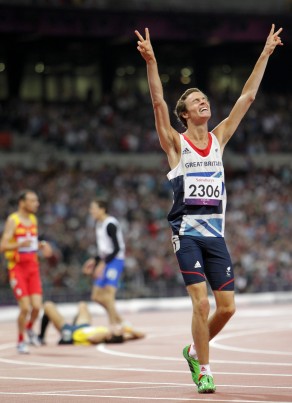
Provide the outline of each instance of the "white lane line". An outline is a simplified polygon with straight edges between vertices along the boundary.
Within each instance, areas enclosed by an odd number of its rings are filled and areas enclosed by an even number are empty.
[[[210,346],[223,350],[239,352],[248,353],[275,355],[292,356],[292,352],[286,351],[265,350],[261,349],[255,349],[231,346],[224,344],[218,342],[224,340],[231,338],[262,334],[273,333],[283,330],[287,331],[287,327],[283,328],[284,327],[280,328],[251,330],[218,335],[214,339],[210,341]]]
[[[103,384],[130,385],[150,385],[153,387],[159,386],[160,387],[169,387],[167,386],[176,387],[189,387],[194,388],[194,385],[189,383],[163,382],[127,381],[103,380],[93,380],[73,379],[51,378],[22,377],[16,377],[0,376],[0,379],[5,380],[14,381],[43,382],[70,383],[93,384]],[[292,386],[282,386],[260,385],[252,385],[220,384],[215,383],[219,387],[245,388],[260,389],[292,389]],[[39,392],[42,393],[56,393],[61,391],[52,391],[50,392]]]
[[[156,356],[137,354],[127,353],[109,349],[105,344],[100,344],[96,346],[96,349],[100,352],[111,355],[122,357],[131,358],[146,359],[150,360],[173,361],[184,361],[184,359],[175,358],[175,357],[160,356]],[[211,360],[211,363],[215,363],[226,364],[228,363],[233,364],[238,363],[236,364],[250,365],[253,363],[249,361],[235,361],[215,360]],[[268,366],[272,365],[288,366],[292,366],[292,363],[283,363],[263,362],[254,362],[254,365],[268,365]]]
[[[169,369],[171,370],[164,369],[160,370],[156,369],[129,367],[121,367],[117,366],[113,367],[103,366],[86,366],[82,365],[54,364],[39,362],[24,361],[12,360],[0,358],[0,362],[12,364],[17,364],[29,366],[47,367],[54,368],[68,368],[77,370],[84,369],[94,370],[109,371],[113,371],[138,372],[165,373],[169,373],[173,374],[175,373],[184,374],[189,373],[189,371],[181,370]],[[225,375],[240,376],[260,376],[269,377],[267,376],[276,377],[292,377],[292,374],[265,373],[239,372],[225,372],[211,371],[215,374]]]
[[[197,398],[193,398],[189,397],[185,398],[158,397],[126,396],[103,395],[91,394],[49,394],[44,394],[37,392],[28,393],[30,392],[23,393],[15,392],[8,393],[6,392],[0,392],[0,395],[10,395],[43,396],[54,396],[63,397],[67,396],[72,398],[77,397],[105,398],[121,400],[127,399],[128,400],[133,400],[144,401],[148,400],[163,401],[174,401],[179,402],[186,401],[190,402],[191,401],[199,402],[205,401],[227,403],[279,403],[279,401],[263,400],[254,400],[232,399],[218,399],[215,393],[210,399],[205,395]],[[287,401],[281,400],[281,403],[292,403],[292,400]]]

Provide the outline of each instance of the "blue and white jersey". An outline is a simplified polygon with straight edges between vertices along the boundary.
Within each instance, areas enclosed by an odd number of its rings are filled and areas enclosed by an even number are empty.
[[[220,146],[216,136],[210,132],[208,145],[206,149],[202,150],[197,148],[184,134],[180,134],[181,148],[181,157],[178,165],[166,175],[171,183],[174,197],[172,209],[168,215],[168,220],[172,228],[174,235],[184,235],[204,237],[224,237],[226,201],[226,193],[224,179],[224,171]]]

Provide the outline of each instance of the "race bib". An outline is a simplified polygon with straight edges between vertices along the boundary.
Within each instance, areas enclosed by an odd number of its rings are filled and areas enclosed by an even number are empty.
[[[222,193],[223,186],[222,179],[211,176],[201,176],[195,173],[188,173],[185,178],[184,186],[185,196],[185,204],[190,205],[207,205],[218,206],[222,198]]]
[[[34,252],[38,250],[38,238],[35,236],[24,236],[22,237],[18,237],[18,242],[20,243],[27,240],[31,241],[29,246],[25,246],[19,247],[18,251],[21,253]]]

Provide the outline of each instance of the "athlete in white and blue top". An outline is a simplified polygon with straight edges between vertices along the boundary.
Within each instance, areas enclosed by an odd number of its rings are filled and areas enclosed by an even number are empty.
[[[137,30],[138,44],[137,49],[146,62],[149,87],[155,116],[155,122],[161,146],[166,153],[171,171],[167,175],[173,187],[174,201],[168,218],[173,231],[173,245],[184,280],[193,305],[192,332],[194,343],[184,348],[183,355],[187,360],[192,373],[192,379],[198,386],[198,393],[212,393],[216,390],[209,364],[209,340],[221,331],[235,311],[234,296],[234,281],[232,265],[224,240],[225,205],[226,201],[222,156],[225,146],[237,128],[255,98],[270,56],[278,45],[283,45],[280,36],[282,28],[276,31],[273,24],[263,49],[250,76],[244,86],[241,94],[227,117],[210,132],[208,128],[208,123],[211,116],[210,104],[205,94],[197,88],[188,89],[180,98],[176,106],[176,115],[186,129],[185,134],[179,134],[171,125],[168,108],[163,95],[163,89],[154,52],[151,44],[149,30],[145,28],[145,39]],[[206,283],[207,279],[213,291],[216,303],[216,309],[213,315],[209,317],[210,308]]]
[[[224,237],[224,232],[226,201],[226,194],[224,180],[224,173],[220,145],[216,137],[213,133],[208,133],[208,146],[203,150],[196,147],[188,138],[184,133],[180,135],[181,158],[177,166],[169,172],[167,176],[172,185],[174,196],[174,203],[168,218],[175,235],[186,235],[204,237]]]
[[[107,202],[102,199],[96,199],[90,203],[90,213],[96,222],[95,230],[96,234],[97,254],[95,258],[91,258],[86,261],[83,266],[83,273],[93,275],[93,285],[91,299],[104,307],[108,316],[110,324],[115,332],[122,323],[122,319],[118,313],[115,304],[116,293],[119,283],[120,278],[124,268],[125,248],[125,243],[121,227],[119,221],[114,217],[108,214],[107,209],[108,209]]]

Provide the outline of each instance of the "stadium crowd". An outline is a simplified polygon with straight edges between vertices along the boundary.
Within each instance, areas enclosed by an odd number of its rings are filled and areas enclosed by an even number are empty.
[[[91,102],[73,102],[66,104],[51,104],[31,103],[18,100],[2,104],[0,110],[0,120],[1,130],[12,134],[16,133],[29,140],[41,139],[45,145],[49,144],[66,151],[77,154],[91,152],[152,153],[161,152],[154,125],[152,108],[149,103],[149,94],[144,95],[138,92],[124,90],[114,95],[105,95],[97,105]],[[259,93],[256,102],[248,113],[228,147],[232,151],[249,155],[268,153],[292,153],[291,137],[292,117],[292,94],[265,94]],[[210,127],[214,126],[228,114],[234,101],[231,95],[225,94],[223,98],[210,97],[212,112]],[[173,109],[180,93],[174,90],[168,94],[169,109]],[[179,131],[184,131],[173,115],[174,123]],[[30,144],[28,140],[25,147],[29,148]],[[24,143],[20,147],[23,152]]]
[[[126,236],[127,249],[126,268],[119,293],[121,298],[171,296],[183,296],[185,292],[177,266],[170,240],[171,236],[166,217],[172,202],[172,196],[164,167],[157,167],[149,169],[140,169],[136,167],[122,168],[107,165],[97,169],[82,169],[82,163],[70,168],[63,162],[51,161],[39,171],[21,166],[8,165],[0,171],[0,189],[2,196],[0,202],[0,228],[2,232],[5,218],[15,207],[13,200],[16,193],[23,188],[32,188],[39,194],[41,205],[39,211],[40,234],[54,245],[54,257],[48,261],[42,260],[41,265],[42,278],[46,297],[61,301],[74,300],[79,297],[90,297],[90,284],[81,272],[82,263],[90,256],[95,256],[94,225],[88,214],[89,202],[96,196],[106,196],[110,202],[110,212],[120,219]],[[250,166],[248,170],[239,172],[228,169],[226,173],[228,194],[227,227],[226,238],[235,266],[237,292],[283,291],[292,289],[292,247],[291,243],[292,231],[292,168],[284,167],[277,170],[261,169]],[[0,275],[0,286],[2,290],[8,288],[7,275],[2,259]]]
[[[127,250],[126,267],[118,295],[123,298],[185,295],[185,291],[173,252],[170,240],[171,234],[166,217],[172,202],[172,193],[166,177],[167,166],[138,167],[131,164],[131,156],[148,153],[157,154],[161,152],[153,120],[153,114],[148,95],[124,91],[114,97],[106,96],[97,106],[90,102],[78,102],[62,105],[27,102],[16,100],[0,105],[0,135],[10,133],[12,142],[3,144],[7,156],[9,150],[28,155],[35,163],[30,167],[20,163],[6,163],[0,171],[0,232],[2,232],[5,218],[16,206],[13,200],[17,192],[25,188],[32,188],[40,197],[39,223],[42,235],[54,245],[54,257],[48,261],[42,260],[42,277],[46,298],[63,301],[90,296],[90,281],[81,274],[82,263],[90,256],[95,255],[94,224],[88,214],[89,203],[96,196],[106,196],[110,202],[110,212],[121,221],[126,235]],[[227,166],[226,170],[228,199],[226,240],[235,266],[237,292],[283,291],[292,289],[292,213],[292,168],[284,165],[278,168],[259,168],[249,163],[240,170]],[[236,154],[246,156],[292,152],[290,133],[292,125],[292,97],[274,94],[266,95],[259,93],[255,104],[242,123],[228,148]],[[211,99],[212,111],[211,128],[226,115],[234,99]],[[87,153],[94,153],[97,158],[107,152],[114,156],[111,164],[91,166],[84,164]],[[34,141],[41,141],[41,147],[50,149],[51,158],[44,162],[31,152]],[[77,157],[75,165],[55,159],[53,150],[61,150]],[[3,257],[1,257],[0,290],[7,290],[4,301],[10,293]],[[113,162],[115,153],[129,155],[129,166],[121,168]],[[174,105],[178,95],[175,91],[169,95],[169,105]],[[15,138],[23,140],[15,143]]]

